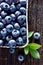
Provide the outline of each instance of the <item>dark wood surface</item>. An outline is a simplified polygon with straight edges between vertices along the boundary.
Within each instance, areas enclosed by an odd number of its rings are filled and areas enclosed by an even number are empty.
[[[39,59],[41,60],[33,59],[30,55],[26,56],[24,54],[23,49],[16,49],[16,53],[12,55],[9,53],[9,49],[4,48],[6,49],[0,49],[0,65],[43,65],[43,47],[40,49],[41,58]],[[41,36],[40,40],[36,41],[34,40],[32,41],[39,43],[37,44],[42,44],[43,45],[43,0],[29,0],[28,4],[29,2],[29,13],[28,11],[29,16],[28,20],[29,24],[28,22],[29,27],[28,25],[29,28],[27,28],[31,31],[37,32],[36,31],[40,33],[41,35]],[[23,54],[25,57],[25,60],[23,62],[19,62],[17,58],[19,54]]]

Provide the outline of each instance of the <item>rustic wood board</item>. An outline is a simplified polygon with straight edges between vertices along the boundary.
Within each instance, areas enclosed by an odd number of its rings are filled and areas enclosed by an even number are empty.
[[[29,0],[28,5],[29,3],[29,8],[28,6],[29,10],[28,15],[29,15],[28,18],[29,16],[28,21],[29,23],[28,24],[29,30],[32,31],[36,32],[36,31],[40,33],[41,35],[41,36],[40,40],[37,41],[33,40],[33,41],[43,45],[43,0]],[[9,52],[9,49],[0,49],[0,65],[43,65],[43,46],[40,50],[41,57],[40,60],[34,59],[29,55],[27,56],[25,56],[25,60],[23,62],[19,62],[17,58],[17,57],[19,54],[23,54],[24,55],[23,49],[19,49],[21,50],[17,49],[15,54],[11,55]]]

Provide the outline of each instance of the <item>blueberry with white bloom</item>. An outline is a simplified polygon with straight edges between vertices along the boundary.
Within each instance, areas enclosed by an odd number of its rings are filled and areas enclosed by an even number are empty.
[[[17,23],[15,23],[14,26],[15,29],[18,30],[20,29],[20,25]]]
[[[4,45],[3,44],[3,40],[0,40],[0,46]]]
[[[5,0],[5,2],[9,4],[10,6],[13,0]]]
[[[2,11],[1,14],[2,17],[4,17],[8,14],[4,11]]]
[[[10,32],[8,33],[12,32],[13,28],[13,25],[10,24],[6,26],[7,32]]]
[[[16,46],[16,41],[12,39],[13,40],[11,40],[8,42],[8,46],[11,48],[15,46]]]
[[[22,37],[18,37],[17,41],[16,39],[17,45],[23,45],[23,41]]]
[[[18,58],[18,59],[20,62],[24,61],[24,56],[23,55],[19,55]]]
[[[4,2],[3,1],[0,5],[1,8],[3,8],[3,5],[7,4]]]
[[[12,19],[11,16],[6,16],[5,19],[6,23],[10,23]]]
[[[27,5],[26,4],[26,0],[20,0],[20,4],[23,6]]]
[[[33,36],[35,40],[36,38],[36,40],[40,39],[40,33],[36,32],[35,32]]]
[[[8,23],[4,20],[6,19],[2,19],[2,23],[5,24],[6,24]]]
[[[7,34],[7,32],[6,28],[3,28],[1,31],[2,38],[3,36],[4,38]]]
[[[1,30],[4,26],[4,25],[1,21],[0,23],[0,28]]]
[[[8,11],[10,7],[7,3],[3,2],[4,3],[0,3],[2,4],[0,5],[2,9],[5,9],[3,10]]]
[[[26,16],[25,15],[21,15],[17,18],[18,22],[18,24],[19,22],[21,26],[26,20]]]
[[[19,10],[20,10],[21,4],[20,3],[15,7]]]
[[[17,11],[16,10],[15,4],[14,6],[13,3],[10,7],[10,11],[13,12]]]
[[[27,14],[26,13],[26,8],[25,7],[21,7],[20,10],[23,15]]]
[[[9,52],[11,53],[9,54],[14,54],[15,53],[15,49],[14,48],[10,48]]]
[[[12,40],[12,36],[7,35],[9,36],[6,37],[6,41],[8,41]]]
[[[15,14],[11,14],[12,21],[15,21],[16,17]]]
[[[21,13],[20,11],[16,11],[15,14],[16,18],[17,17],[22,14]]]
[[[25,35],[27,32],[26,28],[24,27],[23,26],[20,30],[21,35]]]
[[[19,30],[14,29],[12,32],[12,36],[15,37],[15,38],[19,36],[20,34]]]

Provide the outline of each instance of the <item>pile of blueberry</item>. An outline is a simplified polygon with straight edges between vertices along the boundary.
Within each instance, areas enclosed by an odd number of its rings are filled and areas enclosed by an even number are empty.
[[[26,23],[26,0],[21,0],[18,2],[17,3],[13,2],[10,3],[9,0],[0,0],[0,46],[7,46],[11,47],[16,46],[24,46],[22,45],[26,44],[27,40],[27,36]]]

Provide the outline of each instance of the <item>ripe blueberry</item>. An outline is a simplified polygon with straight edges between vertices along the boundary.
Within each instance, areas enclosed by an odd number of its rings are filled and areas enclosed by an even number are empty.
[[[1,21],[0,23],[0,28],[1,30],[4,26],[4,25]]]
[[[14,14],[11,14],[12,21],[15,21],[16,17]]]
[[[18,58],[18,59],[20,62],[24,61],[24,56],[23,55],[19,55]]]
[[[0,40],[0,46],[4,45],[3,44],[3,40]]]
[[[20,30],[21,35],[24,35],[28,32],[26,32],[26,28],[24,27],[23,26]]]
[[[26,16],[25,15],[21,15],[17,18],[18,22],[19,23],[21,24],[19,25],[23,24],[26,20]]]
[[[11,47],[16,46],[16,41],[12,39],[12,40],[9,41],[8,44],[10,48],[13,48]]]
[[[8,14],[3,11],[1,13],[2,18],[3,17],[4,17]]]
[[[17,41],[16,39],[17,45],[23,45],[23,41],[22,37],[18,37]]]
[[[22,13],[20,11],[16,11],[15,14],[16,18],[17,17]]]
[[[5,19],[6,23],[10,23],[12,19],[11,16],[6,16]]]
[[[19,10],[20,10],[21,4],[20,3],[15,7]]]
[[[13,25],[10,24],[6,26],[7,32],[10,32],[8,33],[12,32],[13,28]]]
[[[17,23],[15,23],[14,26],[15,29],[18,30],[20,29],[20,25]]]
[[[27,14],[26,13],[26,8],[22,7],[21,6],[20,10],[23,15]]]
[[[16,10],[15,4],[14,6],[13,3],[10,7],[10,11],[13,12],[17,11]]]
[[[6,41],[8,41],[12,40],[12,36],[7,35],[9,36],[6,37]]]
[[[18,37],[20,34],[21,33],[17,30],[15,28],[12,32],[12,36],[14,37]]]
[[[35,32],[33,36],[35,37],[33,38],[37,40],[40,39],[40,33],[36,32],[36,34]]]

